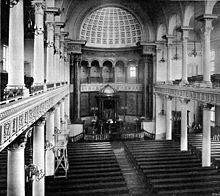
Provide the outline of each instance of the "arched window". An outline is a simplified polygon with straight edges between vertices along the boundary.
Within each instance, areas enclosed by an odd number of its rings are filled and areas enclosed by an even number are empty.
[[[135,66],[131,66],[130,69],[130,77],[136,77],[136,67]]]

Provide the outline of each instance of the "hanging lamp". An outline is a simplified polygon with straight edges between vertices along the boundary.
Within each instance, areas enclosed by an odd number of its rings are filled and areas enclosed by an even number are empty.
[[[164,43],[163,43],[162,56],[162,57],[159,62],[162,63],[166,62],[164,56]]]
[[[177,13],[176,16],[176,27],[175,32],[176,30],[176,37],[175,35],[176,40],[174,41],[176,41],[175,50],[175,54],[173,58],[173,60],[179,60],[178,54],[177,51],[178,50],[177,45]]]
[[[195,56],[197,56],[196,45],[196,35],[195,26],[195,22],[196,16],[195,18],[195,13],[196,7],[195,9],[196,4],[195,6],[195,0],[194,3],[194,22],[193,25],[194,27],[193,31],[194,29],[194,34],[193,47],[194,47],[190,53],[189,52],[189,56],[197,57]]]

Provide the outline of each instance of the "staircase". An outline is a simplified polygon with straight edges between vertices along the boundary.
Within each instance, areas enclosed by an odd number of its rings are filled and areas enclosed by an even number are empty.
[[[202,154],[202,133],[190,133],[192,134],[188,134],[188,144],[191,150],[201,158]],[[214,141],[212,138],[211,140],[211,158],[212,164],[216,166],[218,169],[220,166],[220,142],[218,141]]]
[[[113,151],[110,142],[93,142],[91,143],[68,143],[68,152],[69,166],[68,177],[66,180],[65,178],[55,179],[52,177],[46,177],[46,196],[50,196],[54,195],[59,196],[90,195],[96,195],[94,196],[103,195],[130,195],[125,181],[120,168]]]
[[[179,143],[171,141],[157,141],[149,140],[147,141],[128,141],[124,143],[126,151],[129,157],[135,166],[140,172],[143,176],[151,194],[152,195],[164,195],[168,196],[170,195],[174,196],[183,195],[187,196],[192,195],[201,195],[205,196],[219,194],[220,192],[220,172],[214,168],[208,167],[202,167],[200,159],[195,155],[188,152],[184,152],[179,150]]]

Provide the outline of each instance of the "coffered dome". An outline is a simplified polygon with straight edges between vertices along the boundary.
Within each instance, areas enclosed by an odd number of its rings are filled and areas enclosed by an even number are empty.
[[[136,43],[141,40],[142,34],[142,30],[141,26],[139,22],[134,15],[123,9],[116,7],[104,7],[93,12],[85,18],[82,24],[80,31],[80,38],[87,41],[86,46],[94,47],[111,48],[127,47],[136,46]]]

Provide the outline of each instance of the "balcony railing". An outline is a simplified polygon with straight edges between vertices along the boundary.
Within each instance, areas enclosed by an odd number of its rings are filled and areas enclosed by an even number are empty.
[[[0,106],[0,151],[2,150],[17,137],[22,133],[28,128],[43,115],[52,107],[64,97],[69,94],[69,87],[66,83],[58,88],[52,90],[44,91],[44,92],[36,95],[24,98],[9,104],[5,104]]]
[[[110,84],[112,87],[118,91],[127,91],[138,92],[142,92],[142,84],[135,84],[119,83],[114,83]],[[105,83],[96,83],[94,84],[81,84],[81,92],[87,92],[98,91],[106,85]]]
[[[172,97],[176,97],[191,100],[196,100],[205,103],[207,103],[215,105],[217,104],[220,105],[220,89],[216,88],[206,88],[198,87],[190,85],[184,86],[175,85],[163,84],[156,84],[154,87],[154,93],[156,93],[164,95],[168,95]]]

